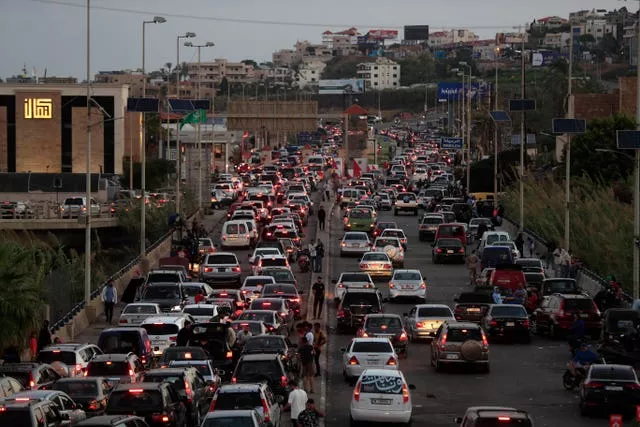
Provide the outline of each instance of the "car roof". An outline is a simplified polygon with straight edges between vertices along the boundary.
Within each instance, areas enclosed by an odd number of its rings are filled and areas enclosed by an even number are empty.
[[[396,273],[417,273],[421,274],[420,270],[416,269],[395,269],[394,271],[394,275]]]
[[[157,374],[162,375],[169,375],[173,374],[176,375],[180,375],[184,373],[185,372],[184,368],[174,368],[168,367],[166,368],[157,368],[148,370],[144,372],[145,376],[150,374],[151,375]]]
[[[224,384],[218,389],[218,393],[236,393],[250,391],[258,391],[266,385],[263,383],[241,383],[239,384]]]
[[[148,325],[149,324],[158,323],[173,324],[177,324],[181,322],[179,321],[185,320],[189,320],[186,316],[178,316],[180,315],[172,316],[155,316],[149,317],[144,320],[142,324]],[[179,314],[181,313],[176,313]]]
[[[345,288],[345,294],[350,293],[372,293],[376,294],[380,291],[376,288],[355,288],[351,289],[347,288],[346,290]]]
[[[52,395],[56,395],[61,394],[66,395],[66,393],[58,390],[26,390],[12,395],[6,399],[10,400],[19,397],[28,397],[32,399],[47,399]]]
[[[448,305],[444,304],[419,304],[415,305],[415,308],[419,309],[420,308],[450,308]]]
[[[352,236],[361,236],[363,235],[368,237],[368,235],[366,232],[354,231],[346,231],[343,238],[347,236],[347,235]]]
[[[399,378],[403,377],[401,371],[397,370],[384,369],[372,368],[368,368],[363,371],[362,375],[383,376],[395,377],[399,377]]]
[[[475,323],[469,322],[446,322],[448,326],[448,328],[463,329],[481,329],[480,325]]]
[[[401,319],[401,317],[399,314],[389,313],[372,313],[366,315],[366,318],[396,318]]]
[[[218,306],[215,304],[201,303],[203,304],[189,304],[184,306],[183,309],[183,310],[189,308],[209,308],[213,309],[213,308]]]
[[[238,417],[250,417],[259,416],[254,408],[249,410],[228,410],[220,411],[208,412],[205,418],[206,419],[216,418],[220,418],[225,417],[225,418],[237,416]]]
[[[524,308],[522,305],[518,304],[493,304],[490,306],[490,310],[491,309],[498,307],[520,307],[524,309]]]
[[[137,383],[127,383],[125,384],[121,383],[117,385],[114,391],[126,391],[131,389],[135,389],[152,390],[160,388],[165,382],[160,383],[144,382],[139,382]]]
[[[91,359],[90,363],[95,361],[99,362],[106,361],[126,361],[129,357],[133,355],[133,353],[124,354],[120,353],[108,353],[106,354],[101,354],[97,355],[92,359]]]
[[[374,337],[356,337],[352,339],[352,342],[390,342],[388,338]]]
[[[588,295],[580,294],[568,294],[558,293],[554,295],[559,295],[563,298],[568,299],[592,299],[592,297]]]
[[[245,354],[247,355],[242,355],[241,358],[244,361],[254,361],[275,360],[279,360],[281,356],[282,355],[276,354]]]
[[[39,351],[51,351],[55,350],[68,351],[76,351],[85,347],[90,346],[94,346],[93,344],[85,343],[84,344],[78,343],[63,343],[59,344],[55,344],[49,345]]]

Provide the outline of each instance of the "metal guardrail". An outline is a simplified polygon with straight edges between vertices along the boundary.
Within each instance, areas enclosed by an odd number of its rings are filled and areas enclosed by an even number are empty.
[[[37,201],[33,202],[28,202],[26,208],[18,212],[9,212],[0,210],[0,220],[14,220],[18,219],[23,220],[31,220],[36,221],[46,219],[61,219],[72,218],[69,216],[63,217],[62,212],[58,203],[51,201]],[[102,204],[97,215],[93,214],[92,218],[112,217],[116,216],[111,212],[111,206],[108,204]],[[73,219],[77,218],[76,214]]]

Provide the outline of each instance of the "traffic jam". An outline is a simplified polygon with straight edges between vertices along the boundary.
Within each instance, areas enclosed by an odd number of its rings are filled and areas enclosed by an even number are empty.
[[[534,426],[534,414],[527,408],[506,405],[501,397],[489,405],[474,405],[482,394],[455,401],[456,414],[441,409],[442,420],[423,403],[438,389],[446,389],[452,400],[466,388],[485,384],[487,396],[502,396],[491,381],[501,367],[504,354],[532,355],[553,341],[565,356],[563,372],[554,374],[554,388],[563,393],[581,415],[597,417],[577,419],[575,425],[602,425],[596,415],[633,416],[640,401],[640,383],[632,366],[637,344],[625,331],[639,324],[638,311],[607,307],[578,287],[576,280],[555,271],[502,227],[503,214],[490,193],[467,194],[454,175],[455,155],[439,148],[434,136],[407,135],[404,129],[386,132],[405,141],[394,157],[378,167],[362,170],[354,161],[353,170],[340,174],[333,159],[336,142],[331,141],[302,162],[299,147],[286,147],[269,166],[257,163],[241,166],[235,174],[221,174],[211,188],[211,208],[225,210],[221,229],[214,235],[194,225],[190,234],[197,247],[192,256],[179,246],[142,280],[131,303],[123,305],[118,318],[91,343],[53,343],[41,349],[33,362],[0,365],[0,425],[33,426],[150,426],[255,427],[316,426],[321,418],[340,425],[397,424],[401,425]],[[320,229],[331,236],[321,243]],[[540,425],[559,425],[547,419]]]

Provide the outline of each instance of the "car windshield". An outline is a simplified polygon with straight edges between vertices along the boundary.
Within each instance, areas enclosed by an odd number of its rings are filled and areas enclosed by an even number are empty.
[[[389,394],[397,395],[402,393],[403,380],[399,377],[395,376],[367,375],[363,375],[360,379],[360,393]]]
[[[628,381],[635,381],[636,379],[635,375],[631,367],[625,368],[617,368],[602,366],[595,366],[591,370],[590,376],[591,380],[600,380],[609,381],[613,380]]]
[[[184,313],[190,314],[194,316],[209,316],[213,317],[213,311],[214,311],[212,307],[185,307],[183,310]]]
[[[184,378],[180,375],[174,373],[170,374],[162,371],[159,372],[145,373],[142,381],[146,383],[160,383],[165,381],[171,383],[175,387],[177,392],[184,392]]]
[[[343,273],[340,278],[339,282],[370,282],[370,279],[368,275],[360,273]]]
[[[420,307],[418,310],[418,318],[437,317],[453,317],[451,310],[447,307]]]
[[[441,235],[446,235],[451,236],[462,235],[464,234],[464,230],[462,227],[458,226],[440,226],[437,232]]]
[[[592,311],[594,307],[594,304],[592,300],[587,298],[566,298],[564,301],[564,310]]]
[[[84,204],[82,198],[68,198],[70,199],[66,199],[64,204],[66,205],[75,206],[81,206]]]
[[[367,236],[366,234],[354,233],[347,233],[346,235],[345,233],[344,239],[345,241],[352,240],[361,241],[365,241],[367,240]]]
[[[145,324],[141,326],[145,329],[149,335],[176,335],[179,331],[179,326],[175,324],[167,323],[155,323],[151,324]]]
[[[218,254],[216,255],[209,255],[206,260],[205,264],[218,264],[237,265],[237,260],[235,256],[231,254]]]
[[[173,286],[151,286],[147,288],[143,295],[143,299],[179,299],[180,297],[179,289],[177,285]]]
[[[399,318],[395,317],[372,317],[368,318],[365,326],[366,329],[374,331],[383,331],[387,330],[391,331],[398,330],[402,329],[402,323]]]
[[[393,352],[392,346],[389,342],[381,341],[355,341],[352,347],[351,352],[358,353],[389,353]]]
[[[287,265],[287,260],[284,258],[262,258],[261,261],[261,265],[265,267],[272,266],[282,267],[286,267]]]
[[[575,280],[552,280],[545,283],[545,285],[548,289],[548,293],[562,293],[566,291],[575,291],[577,287]]]
[[[262,294],[261,292],[262,297],[272,296],[276,297],[280,297],[284,295],[294,295],[298,293],[294,285],[282,285],[280,284],[276,286],[265,286],[263,289]]]
[[[542,268],[542,266],[540,260],[534,259],[525,259],[521,258],[521,259],[516,260],[516,264],[520,265],[524,267],[535,268]]]
[[[121,361],[106,361],[102,362],[89,362],[87,369],[87,376],[102,376],[106,377],[128,375],[130,367],[129,363]]]
[[[424,217],[421,222],[422,224],[429,225],[434,225],[443,223],[443,218],[439,217]]]
[[[461,241],[457,239],[438,239],[437,244],[437,246],[448,246],[461,247],[462,245]]]
[[[352,209],[349,215],[350,218],[369,219],[373,218],[372,217],[372,213],[370,210],[366,209]]]
[[[284,340],[278,337],[260,336],[261,337],[250,338],[245,344],[243,350],[245,352],[266,350],[265,352],[276,350],[284,350],[286,346]]]
[[[284,304],[283,300],[279,299],[268,300],[270,301],[258,300],[254,300],[251,304],[250,309],[261,310],[280,310]]]
[[[491,316],[496,317],[517,317],[526,318],[527,314],[526,310],[521,306],[513,305],[515,306],[496,306],[491,309]]]
[[[38,353],[37,361],[40,363],[45,363],[49,364],[54,362],[59,361],[69,366],[72,366],[76,364],[76,353],[72,351],[48,350],[43,350]]]
[[[277,376],[279,379],[282,373],[275,361],[269,360],[255,360],[248,362],[241,362],[238,366],[234,376],[241,380],[254,380],[258,378],[272,378]]]
[[[147,283],[154,283],[171,282],[175,282],[179,280],[179,277],[177,273],[150,273],[148,276]]]
[[[294,277],[292,272],[288,270],[275,270],[263,271],[263,274],[266,275],[270,276],[274,278],[276,283],[279,282],[293,282],[295,281],[295,277]]]
[[[94,380],[89,381],[85,380],[75,381],[70,381],[66,380],[64,381],[59,381],[54,384],[53,389],[61,391],[66,393],[72,397],[87,396],[85,397],[96,396],[98,393],[98,383]]]
[[[137,305],[133,304],[131,305],[127,305],[123,311],[123,314],[156,314],[157,310],[155,306],[145,305]]]
[[[131,413],[155,411],[163,411],[163,400],[160,392],[153,390],[131,389],[130,390],[116,391],[112,392],[109,398],[107,409],[107,413]]]
[[[380,247],[391,246],[395,247],[399,247],[401,246],[401,242],[396,238],[378,238],[375,243],[375,246]]]
[[[497,417],[485,418],[480,418],[475,421],[474,425],[477,427],[532,427],[531,422],[527,419],[517,419],[501,420]]]
[[[389,260],[388,256],[384,253],[379,252],[381,253],[369,253],[364,255],[361,261],[363,262],[380,261],[385,262],[389,262]]]
[[[264,276],[266,277],[258,278],[247,278],[244,283],[245,286],[252,287],[263,286],[266,284],[274,283],[273,277],[269,276]]]
[[[209,365],[207,363],[201,362],[192,362],[188,363],[184,363],[174,364],[173,363],[169,366],[174,367],[180,367],[178,368],[185,367],[193,367],[197,369],[201,375],[206,376],[211,376],[212,372]]]
[[[224,392],[218,393],[215,402],[215,407],[216,411],[221,410],[242,410],[253,409],[257,407],[262,407],[261,397],[259,391]],[[229,427],[234,427],[238,424],[232,424],[234,425]],[[209,424],[205,424],[205,426]]]
[[[129,331],[119,330],[121,331],[108,332],[101,335],[99,341],[100,341],[99,345],[104,353],[120,353],[137,352],[138,346],[140,339],[140,334],[137,330]]]
[[[370,305],[376,307],[378,304],[378,298],[376,294],[372,293],[366,293],[354,292],[345,294],[344,298],[342,303],[344,307],[348,307],[352,305]]]
[[[508,240],[508,236],[501,234],[488,234],[486,238],[486,243],[489,245],[496,243],[494,242],[502,241],[506,241]]]
[[[208,359],[208,356],[205,350],[199,347],[182,348],[176,347],[170,347],[163,351],[162,360],[166,362],[173,360],[201,360]]]
[[[252,320],[261,321],[268,324],[274,324],[274,314],[271,312],[249,312],[245,311],[240,315],[239,320]]]
[[[467,340],[473,340],[482,341],[481,329],[477,328],[449,328],[447,331],[447,341],[456,342],[463,342]]]
[[[385,229],[383,232],[384,237],[392,237],[403,238],[405,237],[403,232],[400,230]]]
[[[420,273],[416,272],[396,272],[393,277],[393,280],[400,280],[413,281],[420,280],[422,279]]]

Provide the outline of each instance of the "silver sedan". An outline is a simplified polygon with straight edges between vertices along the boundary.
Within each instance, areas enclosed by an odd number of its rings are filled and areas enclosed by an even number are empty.
[[[445,322],[456,322],[452,309],[446,305],[440,304],[420,304],[411,308],[410,312],[403,314],[410,341],[415,341],[423,339],[432,339],[435,335],[439,327]]]

